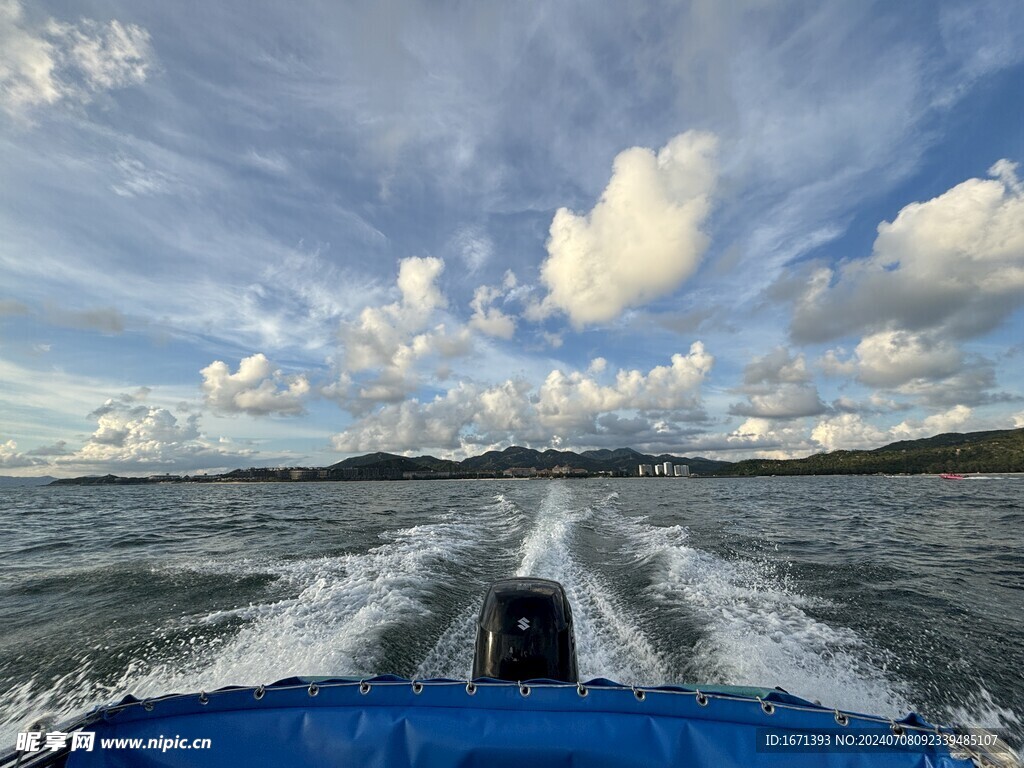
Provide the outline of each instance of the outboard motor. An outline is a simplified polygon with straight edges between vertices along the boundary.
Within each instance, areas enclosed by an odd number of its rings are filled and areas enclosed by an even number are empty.
[[[571,608],[563,588],[557,581],[527,577],[502,580],[491,584],[479,615],[472,678],[487,677],[516,682],[540,678],[571,682],[578,682],[576,651]]]

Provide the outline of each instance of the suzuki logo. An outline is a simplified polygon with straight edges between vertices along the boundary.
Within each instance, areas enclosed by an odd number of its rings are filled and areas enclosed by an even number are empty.
[[[523,617],[517,622],[517,626],[523,631],[527,630],[530,626],[530,622],[527,618]]]

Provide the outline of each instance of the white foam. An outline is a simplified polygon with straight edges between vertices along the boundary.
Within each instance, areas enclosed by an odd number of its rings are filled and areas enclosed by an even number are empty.
[[[416,678],[423,679],[438,677],[445,677],[459,679],[468,679],[471,673],[477,619],[479,608],[478,603],[466,607],[446,629],[418,666],[416,672]]]
[[[688,545],[688,532],[680,527],[655,527],[642,521],[619,516],[616,522],[637,558],[654,566],[650,596],[668,610],[690,615],[703,625],[704,635],[694,648],[690,665],[694,673],[711,682],[772,687],[778,685],[797,695],[842,708],[889,715],[901,714],[909,709],[903,685],[890,679],[884,670],[870,663],[870,648],[853,629],[833,626],[813,618],[806,611],[813,601],[788,589],[768,568],[750,561],[731,562]]]
[[[981,728],[999,733],[1006,731],[1013,733],[1019,743],[1024,743],[1024,721],[1016,712],[999,704],[985,687],[981,686],[976,692],[963,698],[960,704],[949,708],[946,724],[967,729]],[[1019,749],[1015,751],[1018,760],[1024,760],[1024,750]]]
[[[573,508],[574,501],[566,484],[553,482],[539,507],[534,525],[522,543],[522,561],[516,575],[547,578],[562,582],[573,608],[580,676],[584,679],[601,676],[627,683],[654,683],[663,681],[665,666],[661,658],[625,607],[596,576],[580,566],[573,557],[571,551],[574,527],[592,515],[591,507]]]
[[[0,743],[11,740],[21,724],[48,711],[64,717],[130,693],[142,697],[198,689],[210,690],[227,685],[255,685],[294,675],[373,675],[383,633],[397,625],[420,620],[431,613],[425,600],[440,577],[444,564],[464,562],[472,551],[493,538],[496,527],[516,524],[507,500],[499,499],[491,507],[441,515],[429,523],[382,534],[383,543],[363,553],[270,564],[248,563],[243,567],[253,572],[274,572],[298,590],[295,596],[271,603],[215,612],[185,621],[196,629],[174,649],[177,660],[168,662],[168,648],[154,643],[137,659],[128,661],[119,679],[101,685],[89,660],[83,659],[77,671],[53,682],[32,680],[13,686],[0,709]],[[232,637],[206,636],[204,627],[230,618],[240,618],[247,621]],[[221,564],[222,573],[233,565]]]

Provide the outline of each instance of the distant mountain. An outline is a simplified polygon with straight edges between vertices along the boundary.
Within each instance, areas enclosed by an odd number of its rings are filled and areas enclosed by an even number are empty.
[[[1024,472],[1024,429],[963,433],[946,433],[927,438],[895,442],[874,450],[842,451],[819,454],[802,459],[782,460],[752,459],[735,463],[721,469],[716,474],[732,476],[767,475],[869,474],[934,474],[946,472],[974,473]]]
[[[0,487],[27,487],[45,485],[57,479],[51,476],[31,477],[0,476]]]
[[[151,482],[147,477],[125,477],[110,474],[102,476],[88,476],[72,478],[53,479],[50,485],[58,486],[59,485],[134,485],[147,484]]]
[[[906,473],[977,472],[1024,472],[1024,429],[966,433],[947,433],[917,440],[901,441],[872,450],[836,451],[793,460],[750,459],[734,463],[697,457],[682,457],[670,454],[648,455],[630,448],[586,450],[580,453],[550,449],[543,451],[517,446],[491,451],[459,461],[439,459],[429,455],[410,457],[378,452],[348,458],[326,468],[327,472],[302,468],[282,468],[239,470],[221,475],[182,478],[193,482],[291,480],[398,480],[406,472],[451,474],[457,477],[495,476],[508,469],[519,468],[551,469],[563,467],[635,476],[639,465],[667,463],[688,465],[692,474],[724,476]],[[50,483],[54,485],[128,485],[168,481],[163,477],[150,478],[107,475],[65,479],[0,477],[0,486]]]
[[[430,456],[422,456],[413,458],[382,452],[373,453],[349,458],[332,465],[328,469],[364,468],[391,469],[402,471],[447,471],[452,463]]]
[[[512,446],[501,451],[489,451],[479,456],[467,458],[460,463],[463,470],[476,471],[500,471],[517,467],[534,467],[538,469],[551,469],[557,466],[566,466],[583,469],[593,472],[606,471],[625,471],[635,473],[640,463],[654,464],[668,461],[674,464],[688,464],[692,473],[704,474],[714,472],[730,463],[702,458],[689,458],[664,454],[657,456],[643,454],[630,448],[611,450],[606,449],[590,450],[580,453],[550,449],[543,451],[516,446]]]

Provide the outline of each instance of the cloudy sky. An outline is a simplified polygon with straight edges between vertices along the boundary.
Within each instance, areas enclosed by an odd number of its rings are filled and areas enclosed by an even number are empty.
[[[157,473],[261,465],[322,465],[373,450],[458,457],[512,444],[561,448],[622,447],[733,459],[866,447],[943,432],[1024,426],[1024,37],[1024,7],[1018,2],[820,2],[560,3],[157,3],[0,0],[0,474]]]

